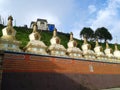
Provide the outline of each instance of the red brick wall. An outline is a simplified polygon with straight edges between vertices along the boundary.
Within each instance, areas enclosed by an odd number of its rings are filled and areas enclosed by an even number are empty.
[[[115,64],[99,62],[95,62],[83,60],[79,60],[73,59],[74,60],[62,58],[50,57],[41,56],[37,56],[26,54],[25,55],[23,54],[6,53],[5,53],[3,63],[3,70],[6,72],[14,72],[12,71],[17,72],[48,72],[65,73],[73,73],[90,74],[120,74],[120,64]]]

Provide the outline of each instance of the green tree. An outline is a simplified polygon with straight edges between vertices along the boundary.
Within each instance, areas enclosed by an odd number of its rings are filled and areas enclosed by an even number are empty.
[[[108,31],[109,30],[104,27],[100,27],[102,28],[97,28],[95,32],[95,37],[99,39],[100,40],[104,40],[106,42],[108,40],[112,40],[112,36],[110,32]]]
[[[84,37],[84,35],[87,39],[91,39],[90,40],[94,38],[94,31],[89,27],[85,27],[81,30],[80,35],[80,37]]]

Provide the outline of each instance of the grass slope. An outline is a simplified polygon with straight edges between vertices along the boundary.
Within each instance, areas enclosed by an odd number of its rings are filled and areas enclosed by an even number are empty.
[[[17,40],[22,42],[21,46],[19,47],[21,48],[25,47],[29,41],[29,34],[32,33],[32,29],[30,29],[23,27],[15,27],[13,28],[17,31],[16,36],[16,38]],[[53,32],[47,31],[37,31],[39,32],[41,36],[41,40],[48,46],[50,45],[50,39],[52,38]],[[67,44],[69,41],[69,34],[67,33],[58,32],[57,35],[61,40],[61,44],[65,46],[65,48],[67,48]],[[80,50],[83,43],[83,41],[82,40],[74,39],[76,40],[78,44],[77,46],[78,48],[79,46]],[[2,29],[5,27],[2,25],[0,25],[0,38],[2,35]],[[92,50],[95,46],[95,42],[88,42],[91,44],[91,45]],[[100,43],[100,46],[101,44],[104,50],[105,48],[105,43]],[[112,49],[114,50],[114,45],[113,44],[109,44]],[[120,45],[118,45],[119,50],[120,49]]]

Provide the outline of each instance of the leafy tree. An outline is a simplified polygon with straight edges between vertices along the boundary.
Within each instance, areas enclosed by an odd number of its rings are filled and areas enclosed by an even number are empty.
[[[93,39],[94,37],[94,31],[89,27],[85,27],[81,30],[80,35],[80,37],[84,37],[84,36],[88,39]]]
[[[100,40],[104,40],[106,42],[108,40],[112,40],[112,36],[110,32],[104,27],[100,27],[102,28],[97,28],[95,32],[95,37],[99,39]]]

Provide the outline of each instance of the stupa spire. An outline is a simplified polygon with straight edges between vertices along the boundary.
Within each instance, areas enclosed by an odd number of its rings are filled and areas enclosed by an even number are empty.
[[[53,37],[56,37],[57,36],[57,32],[56,28],[53,32]]]
[[[70,36],[70,41],[73,41],[73,33],[71,31]]]
[[[40,40],[41,36],[40,35],[37,31],[37,27],[38,29],[36,21],[33,25],[33,31],[29,36],[30,41],[35,40]]]
[[[8,17],[8,21],[7,25],[8,27],[11,26],[12,28],[12,25],[13,17],[11,16]]]
[[[96,47],[99,46],[98,39],[96,39]]]
[[[109,48],[109,45],[107,41],[106,44],[106,48]]]
[[[33,33],[37,32],[37,24],[36,21],[33,25]]]
[[[115,45],[115,50],[118,50],[117,43]]]
[[[83,44],[87,44],[87,40],[85,35],[83,38],[84,41]]]

